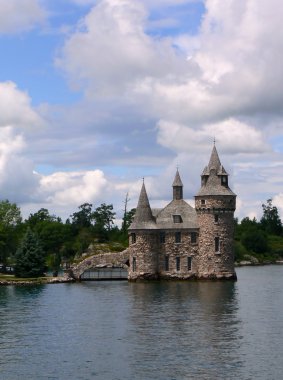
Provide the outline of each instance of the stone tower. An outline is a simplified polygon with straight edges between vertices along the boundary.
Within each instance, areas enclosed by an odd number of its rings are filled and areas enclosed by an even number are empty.
[[[158,262],[157,241],[155,217],[153,217],[144,183],[143,182],[134,219],[129,229],[130,234],[129,238],[130,256],[129,260],[130,264],[128,276],[129,280],[144,279],[156,279],[158,276]]]
[[[195,197],[195,207],[197,214],[199,229],[199,248],[197,261],[198,273],[198,278],[226,278],[236,279],[236,274],[234,268],[233,235],[234,237],[234,213],[236,205],[236,196],[229,187],[228,182],[228,175],[221,163],[215,145],[214,145],[208,166],[205,167],[201,176],[201,188]]]

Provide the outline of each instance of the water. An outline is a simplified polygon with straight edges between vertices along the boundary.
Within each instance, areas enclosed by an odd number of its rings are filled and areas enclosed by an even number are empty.
[[[238,282],[148,283],[106,282],[89,282],[78,284],[69,284],[17,287],[0,287],[0,380],[79,379],[131,380],[228,379],[283,379],[283,266],[266,266],[237,269]]]

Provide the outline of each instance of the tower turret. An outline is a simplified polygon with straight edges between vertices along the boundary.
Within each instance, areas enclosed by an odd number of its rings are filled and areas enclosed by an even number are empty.
[[[236,196],[231,190],[228,185],[228,174],[221,163],[215,145],[214,145],[208,165],[205,167],[201,176],[201,188],[195,197],[195,205],[198,218],[199,230],[199,246],[198,265],[199,277],[210,278],[236,278],[234,267],[233,236],[234,234],[234,213],[236,205]]]
[[[172,183],[173,191],[173,200],[178,200],[183,199],[183,183],[182,183],[178,169],[177,169],[173,184]]]
[[[129,280],[146,279],[153,279],[157,278],[157,246],[156,223],[152,213],[144,182],[143,182],[135,215],[132,223],[129,228],[130,261],[129,275],[128,276]]]

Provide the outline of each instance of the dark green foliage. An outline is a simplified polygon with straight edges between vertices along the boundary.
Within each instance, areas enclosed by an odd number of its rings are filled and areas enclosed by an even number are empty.
[[[136,208],[134,208],[127,212],[127,210],[124,214],[123,220],[122,227],[123,232],[127,232],[133,220],[136,210]]]
[[[268,251],[268,242],[266,233],[260,229],[256,227],[253,227],[248,229],[243,233],[241,238],[241,242],[245,248],[249,251],[256,253],[264,253]]]
[[[93,222],[93,217],[92,204],[88,203],[83,204],[79,206],[79,211],[76,212],[71,215],[72,220],[72,224],[78,228],[78,229],[83,228],[90,228]]]
[[[15,274],[18,277],[38,277],[43,275],[45,268],[45,260],[42,248],[36,235],[29,228],[25,234],[16,253],[16,257]]]
[[[96,230],[104,230],[109,232],[112,228],[114,223],[115,216],[115,212],[113,212],[113,204],[107,205],[104,203],[100,205],[102,206],[97,207],[95,211],[93,213],[93,217],[95,224]]]
[[[16,251],[18,243],[21,233],[21,224],[22,220],[20,208],[14,203],[10,203],[8,200],[0,201],[0,263],[6,265],[8,261],[8,259],[14,255]]]
[[[278,235],[282,235],[283,230],[282,229],[282,223],[278,213],[278,209],[274,206],[272,204],[272,199],[268,199],[266,205],[264,204],[262,205],[263,211],[263,215],[260,221],[262,228],[269,234]]]

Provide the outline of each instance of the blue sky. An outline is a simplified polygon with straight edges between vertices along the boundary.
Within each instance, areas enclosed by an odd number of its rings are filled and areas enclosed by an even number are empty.
[[[262,203],[271,197],[283,216],[282,169],[283,139],[282,112],[283,90],[282,64],[283,39],[278,31],[281,27],[280,11],[283,7],[279,0],[233,0],[225,3],[219,0],[22,0],[0,0],[0,47],[1,51],[0,76],[0,190],[1,196],[19,204],[25,217],[43,207],[64,218],[69,216],[82,203],[89,202],[97,206],[103,202],[112,203],[120,218],[126,193],[130,193],[130,207],[135,207],[143,176],[152,206],[161,206],[171,198],[171,184],[178,165],[185,186],[184,195],[190,203],[200,186],[200,175],[209,158],[214,138],[223,164],[230,175],[230,184],[238,196],[237,217],[260,217]]]

